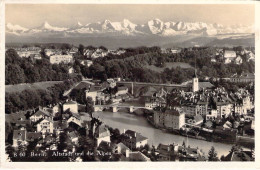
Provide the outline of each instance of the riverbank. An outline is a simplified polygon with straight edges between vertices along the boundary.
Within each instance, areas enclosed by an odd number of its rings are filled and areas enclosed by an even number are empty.
[[[146,117],[147,121],[155,128],[165,131],[166,131],[175,135],[179,135],[190,138],[212,142],[216,142],[230,144],[237,144],[242,146],[243,147],[250,149],[255,147],[255,142],[254,138],[247,137],[247,138],[240,136],[238,136],[234,139],[225,139],[221,138],[215,134],[214,133],[201,135],[194,135],[188,134],[183,131],[183,132],[179,130],[169,129],[164,128],[156,126],[153,121],[150,117]]]
[[[152,145],[157,146],[160,144],[169,144],[178,143],[182,144],[184,141],[187,145],[188,146],[201,148],[206,153],[209,151],[212,146],[214,146],[218,153],[219,158],[222,155],[227,155],[232,147],[233,145],[229,144],[210,141],[200,140],[179,135],[175,134],[172,133],[166,130],[161,130],[156,128],[148,122],[146,118],[142,116],[138,116],[134,114],[130,114],[126,112],[115,112],[115,113],[108,111],[105,111],[101,112],[95,112],[94,111],[93,116],[102,120],[102,122],[115,129],[116,128],[122,133],[124,129],[127,129],[135,131],[140,133],[144,136],[148,138],[148,142],[152,147]]]

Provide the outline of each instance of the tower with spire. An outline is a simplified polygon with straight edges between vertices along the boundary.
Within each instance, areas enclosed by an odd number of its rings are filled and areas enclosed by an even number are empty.
[[[199,91],[199,83],[196,71],[197,71],[196,68],[196,56],[195,58],[195,66],[194,75],[192,81],[192,91],[195,92]]]

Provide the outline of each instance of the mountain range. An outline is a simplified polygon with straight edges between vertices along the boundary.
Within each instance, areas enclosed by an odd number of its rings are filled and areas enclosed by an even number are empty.
[[[180,21],[176,22],[171,21],[167,22],[164,22],[159,19],[154,19],[147,22],[143,24],[136,24],[132,22],[125,18],[122,22],[113,22],[106,20],[99,22],[89,23],[85,25],[78,22],[74,25],[70,27],[63,27],[53,26],[46,21],[41,25],[37,27],[29,29],[21,26],[9,23],[6,24],[6,38],[7,42],[17,42],[28,41],[32,42],[37,40],[40,41],[53,41],[53,39],[60,40],[67,39],[75,41],[80,39],[81,41],[85,38],[96,38],[96,40],[106,38],[111,39],[115,39],[118,41],[124,39],[132,39],[136,40],[145,41],[144,44],[141,43],[140,45],[147,45],[145,40],[155,39],[167,39],[168,42],[163,42],[169,45],[169,40],[176,40],[176,37],[179,41],[183,38],[185,41],[191,38],[196,37],[223,38],[223,36],[226,38],[231,38],[242,35],[245,36],[252,35],[254,32],[254,27],[252,26],[237,25],[231,26],[225,26],[216,23],[212,24],[201,22],[184,22]],[[103,45],[101,40],[101,45]],[[124,43],[121,44],[124,46]]]

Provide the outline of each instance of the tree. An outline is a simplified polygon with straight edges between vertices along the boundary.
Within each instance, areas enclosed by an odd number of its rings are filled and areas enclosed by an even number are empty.
[[[165,57],[161,56],[157,58],[157,66],[160,67],[164,67],[165,65]]]
[[[211,161],[219,161],[219,158],[217,157],[217,153],[214,147],[215,146],[212,146],[208,153],[208,160]]]

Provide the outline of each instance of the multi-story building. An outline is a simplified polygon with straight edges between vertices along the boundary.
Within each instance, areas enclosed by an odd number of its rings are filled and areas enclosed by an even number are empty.
[[[71,62],[73,62],[73,56],[71,55],[53,55],[51,56],[50,57],[50,63],[53,64],[57,64],[62,63],[67,64]]]
[[[126,145],[127,147],[131,149],[140,148],[142,146],[146,146],[144,145],[148,144],[148,138],[145,137],[141,135],[141,134],[131,130],[126,130],[126,131],[124,130],[122,141],[122,143]]]
[[[41,119],[48,118],[46,117],[51,117],[50,113],[45,109],[47,108],[39,108],[39,110],[35,112],[35,113],[31,115],[29,119],[32,121],[30,122],[36,122],[40,120]]]
[[[167,109],[164,111],[155,111],[154,114],[154,122],[156,126],[169,129],[175,129],[179,130],[181,127],[185,125],[185,115],[182,111],[175,109]]]
[[[42,134],[49,133],[53,133],[53,128],[54,130],[53,125],[53,120],[49,118],[44,118],[46,119],[43,119],[37,123],[37,132],[41,132]]]

